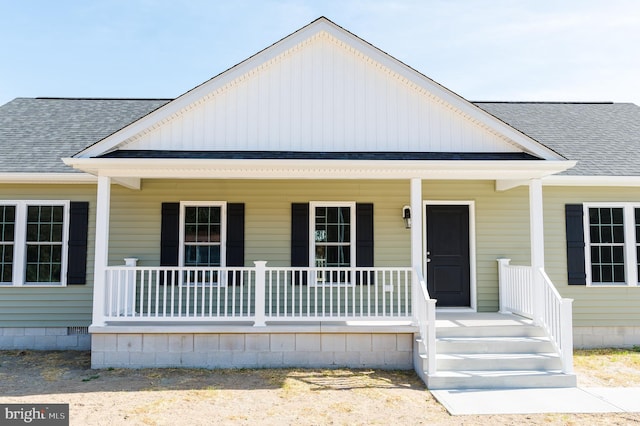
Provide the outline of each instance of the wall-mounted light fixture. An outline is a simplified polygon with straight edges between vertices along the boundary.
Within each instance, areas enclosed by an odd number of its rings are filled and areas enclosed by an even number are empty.
[[[406,230],[411,228],[411,210],[410,206],[404,206],[402,210],[402,217],[404,221]]]

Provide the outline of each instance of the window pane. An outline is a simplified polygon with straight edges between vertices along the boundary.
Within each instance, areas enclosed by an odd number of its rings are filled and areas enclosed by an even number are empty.
[[[623,224],[623,209],[621,208],[615,208],[613,209],[612,210],[612,223],[615,224],[619,224],[617,225]]]
[[[209,241],[212,242],[220,242],[221,240],[221,225],[211,225],[209,228]]]
[[[196,240],[196,232],[197,226],[195,225],[185,225],[185,237],[184,235],[185,242],[195,242]]]
[[[40,209],[40,221],[43,222],[51,222],[52,220],[52,210],[51,206],[41,206]]]
[[[0,282],[12,282],[12,275],[13,245],[0,245],[0,256],[1,254],[0,263]]]
[[[41,224],[39,227],[38,237],[38,241],[43,242],[53,241],[52,240],[52,226],[48,224]]]
[[[53,222],[59,223],[63,223],[63,207],[61,206],[55,206],[52,208],[53,212]]]
[[[0,238],[5,242],[10,242],[14,241],[14,226],[15,206],[0,206]]]
[[[208,242],[209,240],[209,228],[208,224],[199,224],[197,227],[197,237],[196,241],[199,242]]]
[[[622,246],[615,246],[613,247],[612,248],[612,261],[615,263],[624,264],[624,247]]]
[[[38,262],[39,254],[39,246],[35,245],[28,245],[27,248],[27,262],[32,262],[36,263]]]
[[[315,254],[316,252],[315,259],[316,259],[315,264],[316,267],[325,267],[327,266],[326,255],[326,246],[318,245],[317,244]]]
[[[28,206],[27,213],[27,221],[30,222],[38,222],[39,218],[39,207],[37,206]]]
[[[15,237],[15,235],[14,228],[15,228],[13,223],[6,223],[3,225],[2,240],[2,241],[7,242],[13,242]]]
[[[52,247],[52,255],[51,253],[52,258],[52,262],[55,264],[61,265],[62,255],[62,246],[60,245],[55,245],[53,246]]]
[[[210,211],[208,207],[198,207],[197,210],[197,219],[198,223],[208,223],[211,221],[209,220],[210,214],[209,216]]]
[[[28,224],[27,227],[27,241],[37,241],[38,239],[38,225],[36,224]]]
[[[195,223],[196,221],[196,208],[194,207],[186,207],[185,210],[185,223]]]

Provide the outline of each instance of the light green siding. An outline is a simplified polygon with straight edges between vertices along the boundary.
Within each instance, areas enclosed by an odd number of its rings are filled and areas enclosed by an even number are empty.
[[[50,185],[0,185],[0,200],[59,200],[86,201],[90,202],[89,215],[87,273],[87,285],[70,285],[66,287],[10,287],[0,286],[0,327],[50,327],[87,326],[91,323],[92,303],[93,262],[95,227],[95,211],[96,187],[92,185]]]
[[[137,257],[141,266],[158,266],[160,256],[161,202],[198,201],[221,201],[245,203],[245,262],[248,267],[256,260],[266,260],[270,266],[288,266],[290,262],[291,203],[317,201],[349,201],[374,203],[375,255],[375,266],[410,266],[410,231],[404,228],[401,212],[403,206],[410,203],[410,181],[301,180],[295,181],[219,180],[144,180],[141,192],[114,186],[112,191],[110,232],[111,236],[109,265],[122,265],[124,257]],[[475,203],[478,309],[482,311],[497,311],[497,257],[510,257],[514,263],[527,263],[529,258],[529,227],[528,192],[525,187],[505,192],[495,192],[493,181],[424,181],[422,198],[429,200],[471,201]]]
[[[290,265],[291,203],[317,201],[349,201],[374,203],[375,255],[375,266],[408,266],[410,257],[409,248],[409,231],[405,229],[401,214],[401,207],[409,202],[409,183],[402,181],[262,181],[248,180],[226,181],[157,181],[143,181],[142,191],[136,191],[114,186],[112,191],[110,236],[111,240],[109,261],[111,265],[121,265],[124,257],[138,257],[140,266],[154,266],[159,264],[160,252],[161,202],[198,201],[224,201],[232,203],[245,203],[245,264],[251,267],[256,260],[266,260],[270,266],[286,266]]]
[[[266,260],[270,266],[288,266],[290,257],[291,203],[317,201],[352,201],[374,203],[375,266],[410,266],[410,232],[405,229],[401,216],[401,207],[410,203],[410,185],[408,181],[301,180],[294,181],[221,180],[144,180],[140,191],[130,190],[116,185],[112,187],[109,265],[122,265],[124,257],[137,257],[141,266],[159,266],[161,203],[185,201],[220,201],[245,203],[245,264],[251,266],[254,260]],[[512,264],[530,265],[528,188],[521,187],[498,193],[493,181],[423,181],[423,199],[427,201],[457,201],[472,202],[474,208],[477,305],[479,311],[496,311],[498,307],[497,258],[506,257],[512,259]],[[640,201],[629,188],[576,188],[544,187],[545,238],[547,271],[563,296],[574,298],[574,322],[576,326],[631,326],[640,324],[640,287],[598,288],[566,285],[566,253],[564,207],[565,203]],[[88,267],[88,284],[83,286],[36,288],[0,287],[0,327],[28,327],[89,325],[91,316],[93,261],[95,225],[95,185],[0,185],[0,198],[7,200],[13,199],[90,201],[90,215]]]
[[[590,287],[575,285],[567,286],[567,272],[565,214],[565,204],[578,204],[588,202],[640,202],[640,191],[634,188],[612,187],[544,187],[545,253],[547,272],[563,297],[573,298],[574,326],[640,326],[640,287]]]

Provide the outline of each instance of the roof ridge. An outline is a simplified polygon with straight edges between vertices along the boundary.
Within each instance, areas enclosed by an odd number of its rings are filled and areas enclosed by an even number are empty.
[[[86,100],[90,101],[101,100],[107,100],[130,101],[170,101],[175,98],[135,98],[103,97],[36,97],[30,99],[45,100]]]
[[[616,103],[612,101],[470,101],[471,103],[476,104],[492,103],[493,104],[573,104],[577,105],[584,104],[588,105],[595,104],[599,105],[603,104],[610,105]]]

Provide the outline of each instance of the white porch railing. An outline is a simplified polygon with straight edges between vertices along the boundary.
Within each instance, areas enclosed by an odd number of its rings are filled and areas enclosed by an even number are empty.
[[[267,298],[265,316],[268,321],[297,320],[310,320],[315,321],[319,319],[344,321],[355,320],[398,320],[411,321],[411,268],[313,268],[267,267],[265,286]]]
[[[252,321],[255,314],[255,268],[213,268],[191,267],[108,267],[106,270],[105,321],[151,321],[155,320],[166,321],[192,321],[218,319]]]
[[[361,320],[372,321],[412,321],[412,268],[314,268],[266,267],[266,262],[255,262],[255,267],[212,268],[208,267],[145,267],[119,266],[106,268],[104,308],[104,320],[109,322],[200,321],[237,321],[252,322],[257,326],[265,325],[265,321],[316,321],[320,320],[341,321]]]
[[[540,324],[546,331],[561,357],[563,366],[563,373],[573,373],[572,299],[562,298],[543,268],[535,271],[529,266],[509,265],[510,259],[498,259],[499,269],[500,312],[511,312],[532,319]]]
[[[418,325],[420,338],[419,343],[420,352],[427,354],[427,373],[430,375],[435,373],[437,369],[436,362],[436,329],[435,325],[436,317],[436,299],[431,299],[428,292],[425,280],[417,268],[414,272],[419,284],[417,287],[416,314],[416,318]]]

